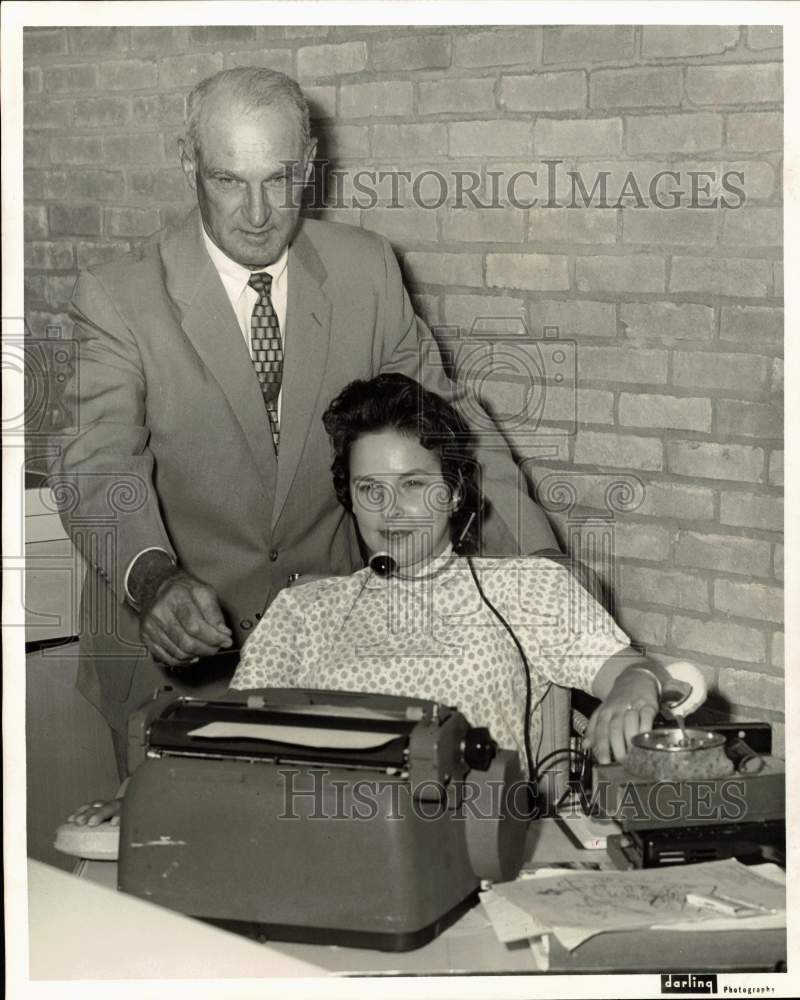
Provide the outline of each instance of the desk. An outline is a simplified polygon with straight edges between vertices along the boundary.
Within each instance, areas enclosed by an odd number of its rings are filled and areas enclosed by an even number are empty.
[[[754,932],[704,932],[652,931],[603,934],[586,942],[571,954],[565,951],[551,938],[550,972],[559,973],[689,971],[773,971],[786,957],[786,933],[783,929]],[[476,906],[435,940],[412,952],[398,954],[351,948],[271,942],[268,946],[276,975],[287,974],[279,971],[283,962],[309,963],[319,969],[318,975],[335,974],[398,974],[435,975],[445,973],[536,973],[540,971],[526,942],[510,946],[499,943],[481,906]],[[608,860],[604,851],[587,851],[574,844],[556,820],[544,820],[531,826],[528,856],[542,862]],[[116,888],[116,863],[84,861],[80,863],[80,877],[110,888]],[[194,922],[202,931],[208,930],[205,924]]]

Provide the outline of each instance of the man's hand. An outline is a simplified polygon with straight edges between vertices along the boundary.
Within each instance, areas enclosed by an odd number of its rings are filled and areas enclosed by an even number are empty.
[[[155,659],[169,666],[178,666],[190,663],[202,656],[208,656],[232,645],[232,633],[225,623],[216,593],[211,587],[175,566],[163,552],[143,553],[133,566],[129,579],[129,589],[140,608],[140,638]]]
[[[646,672],[630,668],[620,674],[607,697],[592,715],[583,738],[584,749],[593,752],[598,762],[602,764],[610,763],[611,759],[622,760],[626,755],[632,738],[639,733],[651,730],[659,708],[658,688],[655,679]]]

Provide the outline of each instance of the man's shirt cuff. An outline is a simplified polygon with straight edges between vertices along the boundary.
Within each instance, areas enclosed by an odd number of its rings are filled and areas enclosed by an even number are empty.
[[[176,561],[172,555],[166,550],[159,546],[150,546],[137,553],[130,561],[125,572],[123,582],[123,589],[126,601],[136,610],[139,611],[139,604],[132,596],[128,588],[128,583],[130,574],[134,565],[139,558],[147,552],[156,551],[160,551],[167,555],[173,564],[176,565]]]

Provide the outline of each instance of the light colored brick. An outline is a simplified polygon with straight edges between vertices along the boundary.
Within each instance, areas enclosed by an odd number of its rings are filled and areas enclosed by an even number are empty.
[[[442,124],[415,124],[379,124],[372,127],[372,147],[373,155],[379,157],[414,158],[440,157],[445,155],[447,144],[446,127]]]
[[[580,380],[599,380],[615,382],[630,382],[640,384],[665,384],[667,376],[667,352],[662,350],[653,350],[628,347],[606,347],[581,345],[578,355],[578,367]]]
[[[773,358],[771,362],[770,385],[770,393],[773,395],[778,395],[782,396],[784,391],[784,363],[782,358]]]
[[[459,79],[423,81],[418,84],[418,110],[421,115],[453,112],[466,112],[473,113],[492,110],[495,106],[494,89],[494,80],[489,77],[479,79]]]
[[[183,94],[170,93],[135,96],[132,100],[132,120],[134,124],[152,127],[158,125],[178,125],[184,123],[185,107],[185,99]]]
[[[169,54],[188,46],[188,33],[185,27],[140,26],[131,28],[131,46],[133,51],[138,54],[145,52],[154,52]]]
[[[55,204],[48,207],[49,228],[50,234],[54,236],[88,236],[99,235],[101,231],[101,225],[100,208],[95,205],[73,205]]]
[[[529,306],[530,318],[530,327],[535,336],[543,335],[544,327],[555,327],[559,329],[561,338],[614,337],[616,333],[615,307],[613,303],[578,300],[565,300],[546,299],[533,302]]]
[[[127,50],[130,43],[130,28],[126,27],[98,26],[68,28],[70,51],[74,54],[99,54],[106,55]]]
[[[762,356],[745,354],[728,354],[715,352],[675,352],[673,360],[673,382],[676,386],[748,393],[760,391],[766,384],[768,376],[768,359]]]
[[[69,129],[70,122],[71,102],[49,100],[44,102],[26,102],[24,106],[23,119],[25,129]]]
[[[723,579],[719,579],[714,583],[714,605],[717,610],[736,616],[781,624],[783,620],[784,593],[782,588],[755,583],[747,583]]]
[[[47,239],[48,231],[47,211],[46,206],[25,204],[24,209],[24,236],[25,240]]]
[[[706,399],[649,394],[621,393],[619,404],[619,422],[621,426],[649,428],[663,428],[707,432],[711,430],[711,401]]]
[[[775,191],[776,179],[776,171],[772,164],[764,160],[745,160],[743,161],[727,161],[722,164],[723,177],[727,175],[728,181],[728,186],[734,188],[733,193],[725,199],[736,211],[744,196],[749,202],[771,198]]]
[[[89,268],[121,257],[130,250],[130,243],[121,241],[88,241],[82,240],[76,242],[77,258],[77,264],[80,269]]]
[[[158,164],[164,161],[163,141],[161,135],[157,133],[136,133],[127,135],[110,135],[104,138],[104,159],[107,164],[124,166]]]
[[[755,403],[736,400],[720,400],[715,402],[716,410],[716,430],[718,435],[725,437],[752,437],[781,439],[783,434],[783,416],[782,407],[773,403]]]
[[[766,663],[766,647],[764,635],[758,630],[745,626],[737,625],[725,620],[704,621],[675,614],[672,621],[671,637],[673,646],[707,655],[754,663]],[[720,691],[723,692],[723,682],[730,698],[741,702],[745,691],[740,684],[743,677],[762,677],[729,668],[720,672]],[[729,682],[732,675],[740,681],[735,686]],[[749,689],[746,695],[746,703],[752,704]],[[757,703],[761,702],[763,695],[757,697]],[[721,681],[724,674],[726,681]]]
[[[719,149],[722,144],[722,116],[708,113],[688,113],[665,115],[644,115],[628,118],[627,123],[627,151],[632,154],[647,153],[694,153]]]
[[[613,392],[582,387],[577,393],[577,410],[579,424],[614,424],[614,396]],[[569,399],[575,396],[575,390],[571,387],[559,389],[554,386],[548,386],[546,405],[548,412],[550,407],[552,396],[561,397],[563,401],[561,405],[566,409]]]
[[[679,244],[706,245],[715,243],[718,218],[717,212],[711,210],[684,208],[669,210],[629,208],[623,210],[623,241],[630,243]]]
[[[71,269],[73,265],[73,252],[71,244],[66,242],[44,241],[26,242],[24,249],[24,264],[26,268],[49,270],[64,270]]]
[[[413,85],[408,81],[382,81],[344,86],[340,87],[340,114],[345,118],[382,117],[386,116],[407,115],[411,113],[413,101]]]
[[[687,71],[687,96],[692,103],[699,105],[743,104],[781,102],[783,93],[782,68],[780,64],[749,63],[741,65],[711,66],[690,66]]]
[[[601,292],[605,293],[622,292],[663,292],[665,288],[666,273],[664,258],[653,255],[638,254],[622,256],[581,256],[576,259],[576,281],[578,290],[582,292]]]
[[[651,303],[620,303],[620,321],[624,328],[625,336],[638,339],[657,339],[667,343],[684,340],[710,340],[713,334],[713,308],[697,304],[684,304],[665,302],[653,302]]]
[[[695,567],[729,573],[764,577],[769,575],[771,556],[771,543],[764,541],[731,535],[707,534],[692,532],[681,532],[676,546],[675,560],[678,565]]]
[[[60,170],[47,170],[40,172],[41,182],[41,191],[34,196],[53,200],[70,197],[74,192],[70,190],[69,179],[83,176],[81,172],[75,172]],[[27,190],[27,178],[26,180],[26,192]]]
[[[197,25],[189,28],[189,40],[192,46],[199,45],[213,45],[221,47],[252,44],[257,41],[257,30],[255,26],[239,25],[215,25],[211,26]]]
[[[98,80],[97,67],[90,64],[75,64],[61,66],[47,67],[44,71],[44,87],[47,92],[60,94],[77,92],[96,89]]]
[[[565,255],[549,254],[501,254],[489,253],[486,259],[486,286],[493,287],[538,290],[569,290],[568,259]]]
[[[604,244],[608,245],[616,243],[617,213],[614,209],[592,208],[550,208],[538,207],[529,212],[529,238],[530,242]]]
[[[783,270],[781,261],[773,261],[773,294],[778,297],[783,297]]]
[[[782,242],[782,209],[778,207],[763,207],[724,212],[721,242],[725,244],[734,244],[746,246],[780,246]]]
[[[115,237],[131,237],[148,236],[160,229],[160,218],[157,209],[116,208],[106,208],[105,213],[105,231],[108,236]]]
[[[563,110],[576,110],[585,108],[587,101],[587,87],[585,73],[577,71],[566,72],[543,72],[530,75],[503,76],[501,80],[500,99],[500,106],[509,111],[540,111],[553,112]]]
[[[366,67],[367,61],[366,43],[362,41],[352,41],[339,44],[325,44],[300,48],[297,53],[297,61],[298,75],[302,77],[324,77],[362,72]]]
[[[225,68],[232,68],[257,65],[292,76],[294,75],[294,54],[291,49],[281,48],[262,49],[230,52],[225,52]],[[307,88],[303,88],[305,93]]]
[[[707,488],[673,483],[651,482],[646,484],[644,498],[641,505],[637,510],[637,514],[666,518],[676,518],[682,520],[709,520],[714,518],[714,490]]]
[[[775,632],[772,637],[771,644],[770,662],[773,666],[784,669],[784,632]]]
[[[517,210],[504,207],[482,209],[466,208],[450,208],[442,210],[442,234],[445,241],[452,242],[490,242],[511,243],[524,242],[526,235],[525,216]]]
[[[758,672],[743,671],[730,668],[720,671],[718,688],[721,695],[730,703],[776,711],[783,711],[785,704],[783,679]],[[757,649],[756,641],[753,637],[751,649]],[[764,659],[756,659],[753,655],[751,662],[764,662]],[[741,655],[734,657],[739,660],[746,659]]]
[[[670,532],[665,526],[645,524],[640,522],[621,521],[615,525],[614,535],[616,556],[625,559],[632,558],[661,563],[665,562],[669,558],[670,544]]]
[[[564,26],[544,27],[544,40],[543,61],[547,63],[566,62],[596,62],[627,59],[633,56],[634,41],[633,28],[628,26]]]
[[[312,120],[318,120],[336,117],[336,88],[332,86],[305,86],[303,91],[309,104],[310,116]]]
[[[779,151],[783,148],[783,115],[778,112],[748,112],[729,115],[728,121],[728,145],[735,150],[745,151],[764,152],[772,150]]]
[[[113,90],[127,90],[148,89],[156,86],[158,75],[155,60],[129,59],[100,63],[100,85],[102,89]]]
[[[673,167],[661,161],[629,160],[594,160],[580,163],[570,176],[570,204],[582,205],[588,203],[617,207],[632,207],[638,204],[657,207],[657,200],[670,207],[674,199],[669,192],[677,187],[673,178],[665,176],[664,171]],[[719,170],[718,165],[712,164],[712,169]]]
[[[167,202],[184,200],[189,198],[189,192],[188,185],[181,169],[176,167],[172,169],[140,170],[131,170],[128,175],[129,193],[138,198],[156,202]]]
[[[46,337],[50,328],[55,327],[59,329],[61,338],[68,339],[73,336],[73,321],[69,315],[61,312],[31,310],[26,314],[27,325],[34,337]]]
[[[590,107],[597,108],[660,107],[676,106],[680,105],[682,88],[682,70],[677,67],[641,68],[617,70],[599,70],[592,73],[590,79]]]
[[[774,546],[773,563],[773,569],[774,575],[777,580],[783,581],[784,577],[784,544],[777,544]]]
[[[218,53],[191,53],[191,54],[168,56],[162,59],[159,66],[159,87],[168,89],[182,87],[190,87],[221,70],[223,66],[222,55]]]
[[[770,484],[780,486],[784,486],[784,454],[783,450],[777,450],[770,453],[768,479]]]
[[[411,36],[384,40],[376,40],[372,47],[372,62],[374,69],[382,71],[397,70],[443,69],[449,67],[451,58],[451,40],[446,34],[422,35],[416,34]]]
[[[425,253],[413,252],[405,255],[404,262],[412,281],[424,284],[482,286],[482,256],[477,254]]]
[[[36,27],[24,27],[23,32],[23,56],[26,63],[35,58],[64,54],[67,50],[67,36],[64,28],[53,29]]]
[[[53,274],[45,276],[45,287],[44,291],[46,301],[51,307],[61,309],[66,309],[72,297],[77,276],[73,275],[62,276]]]
[[[655,438],[591,431],[580,431],[575,442],[574,461],[577,465],[586,464],[617,468],[630,468],[649,471],[660,471],[663,467],[663,446],[661,441]]]
[[[696,257],[673,257],[669,291],[677,293],[686,292],[737,297],[763,297],[769,294],[772,283],[771,265],[769,261],[752,259]]]
[[[783,499],[779,497],[727,491],[720,495],[720,523],[734,526],[749,527],[773,531],[783,531]]]
[[[94,199],[98,201],[116,200],[122,197],[124,190],[124,174],[120,171],[116,171],[81,167],[80,169],[68,172],[65,176],[63,190],[59,196],[71,199]]]
[[[488,121],[453,122],[448,125],[450,155],[454,157],[469,157],[482,156],[486,150],[492,150],[492,156],[500,157],[529,156],[531,151],[531,130],[529,122],[496,120]]]
[[[100,97],[75,101],[73,112],[73,121],[75,126],[81,128],[93,127],[104,128],[115,127],[125,125],[131,120],[131,104],[127,98],[119,97]]]
[[[769,25],[752,25],[747,27],[747,48],[758,51],[773,48],[778,48],[782,47],[782,27],[779,25],[767,26]]]
[[[415,209],[411,208],[395,209],[374,208],[362,214],[363,227],[379,233],[391,240],[414,243],[419,241],[434,242],[437,236],[436,229],[436,213],[421,208]]]
[[[552,156],[593,156],[614,155],[621,152],[622,138],[622,122],[620,118],[562,120],[545,118],[541,118],[536,121],[534,129],[534,152],[537,157]]]
[[[665,568],[654,569],[636,565],[626,564],[621,567],[621,585],[620,592],[623,599],[706,613],[710,608],[707,582],[703,579],[693,575]]]
[[[694,441],[667,441],[667,469],[675,474],[705,479],[716,479],[755,483],[761,479],[764,460],[764,452],[762,448],[744,445]]]
[[[23,137],[23,163],[29,167],[34,164],[39,165],[44,165],[50,162],[49,150],[51,141],[48,135],[31,134]]]
[[[366,126],[344,125],[333,127],[322,127],[314,130],[319,142],[319,149],[318,156],[330,158],[336,160],[343,158],[360,158],[368,156],[370,151],[369,136],[369,130]]]
[[[739,39],[740,29],[735,26],[668,25],[645,25],[642,30],[642,53],[645,58],[667,58],[719,54],[735,47]]]
[[[539,63],[541,56],[541,28],[517,26],[511,28],[499,28],[491,30],[471,31],[456,36],[454,60],[456,65],[467,67],[491,67],[522,64],[534,66]]]
[[[518,322],[525,323],[525,306],[523,300],[506,296],[490,295],[472,295],[446,294],[443,318],[445,324],[459,329],[462,336],[468,336],[474,325],[482,326],[493,319],[506,329],[509,324]]]
[[[752,306],[725,306],[721,312],[721,326],[720,335],[722,340],[746,342],[755,347],[780,347],[783,342],[783,309]]]
[[[102,141],[99,135],[70,135],[54,137],[50,142],[50,158],[54,164],[91,164],[99,162],[102,158]]]
[[[666,642],[668,618],[663,614],[622,605],[619,609],[618,615],[620,624],[633,643],[640,645],[649,645],[664,646]]]

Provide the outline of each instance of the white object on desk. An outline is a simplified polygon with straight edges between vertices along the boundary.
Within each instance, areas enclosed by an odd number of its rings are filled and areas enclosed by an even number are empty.
[[[194,979],[286,976],[307,977],[327,974],[317,965],[305,961],[130,896],[95,885],[37,861],[28,860],[30,979],[41,980],[168,978]]]
[[[107,821],[96,826],[80,825],[76,823],[68,822],[61,824],[56,831],[54,847],[61,852],[73,856],[90,860],[117,861],[119,853],[119,825]]]

